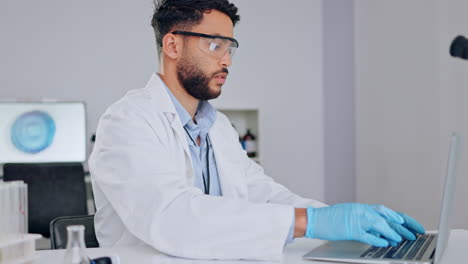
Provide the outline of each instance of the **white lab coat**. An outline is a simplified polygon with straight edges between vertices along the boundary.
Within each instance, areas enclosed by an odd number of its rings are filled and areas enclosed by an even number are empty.
[[[325,206],[320,202],[303,198],[291,192],[265,175],[261,166],[249,159],[238,141],[238,135],[224,114],[218,112],[216,121],[209,132],[216,161],[223,197],[208,196],[194,186],[194,176],[188,144],[181,122],[159,76],[153,75],[146,88],[129,91],[124,97],[109,107],[100,120],[94,149],[89,160],[89,165],[97,209],[95,220],[96,235],[101,246],[135,245],[145,243],[162,252],[179,257],[209,259],[237,259],[280,260],[287,236],[293,221],[294,207]]]

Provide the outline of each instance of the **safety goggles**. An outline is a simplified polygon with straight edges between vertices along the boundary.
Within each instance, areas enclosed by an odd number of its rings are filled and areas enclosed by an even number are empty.
[[[188,36],[192,36],[199,37],[199,48],[205,53],[216,58],[220,59],[224,57],[227,52],[231,58],[234,56],[236,49],[240,46],[237,40],[233,38],[228,37],[211,35],[199,33],[184,31],[173,31],[172,34],[176,34]]]

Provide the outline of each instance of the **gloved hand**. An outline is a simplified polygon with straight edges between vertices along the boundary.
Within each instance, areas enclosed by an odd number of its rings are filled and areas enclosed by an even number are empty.
[[[332,206],[319,208],[308,207],[307,212],[308,222],[305,237],[329,240],[355,240],[375,246],[382,247],[388,246],[390,241],[400,242],[403,238],[389,226],[386,218],[390,219],[391,223],[404,224],[404,217],[389,209],[383,206],[380,208],[379,213],[369,205],[356,203],[348,203],[346,204],[337,204]]]
[[[407,228],[410,231],[414,233],[423,234],[425,233],[425,230],[423,226],[416,220],[409,216],[405,214],[404,213],[398,212],[400,215],[404,220],[403,227]]]
[[[425,230],[423,226],[418,222],[414,219],[407,215],[403,213],[398,213],[402,220],[403,218],[403,223],[396,222],[393,217],[389,217],[387,211],[389,209],[384,206],[380,205],[370,205],[374,210],[387,220],[388,225],[404,238],[410,240],[416,240],[416,234],[424,234]],[[388,242],[392,246],[396,246],[397,242],[389,240]]]

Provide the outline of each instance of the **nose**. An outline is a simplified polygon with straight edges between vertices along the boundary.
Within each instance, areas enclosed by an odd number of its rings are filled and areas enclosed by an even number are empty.
[[[228,67],[232,64],[232,58],[230,54],[228,53],[230,52],[226,52],[223,57],[222,57],[220,61],[221,65],[222,66],[227,68]]]

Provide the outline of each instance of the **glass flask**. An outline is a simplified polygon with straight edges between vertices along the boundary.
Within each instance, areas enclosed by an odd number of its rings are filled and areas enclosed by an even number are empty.
[[[85,227],[82,225],[71,225],[67,227],[67,243],[66,250],[64,258],[64,264],[90,264],[90,260],[86,254],[85,249],[84,237],[84,233]]]

